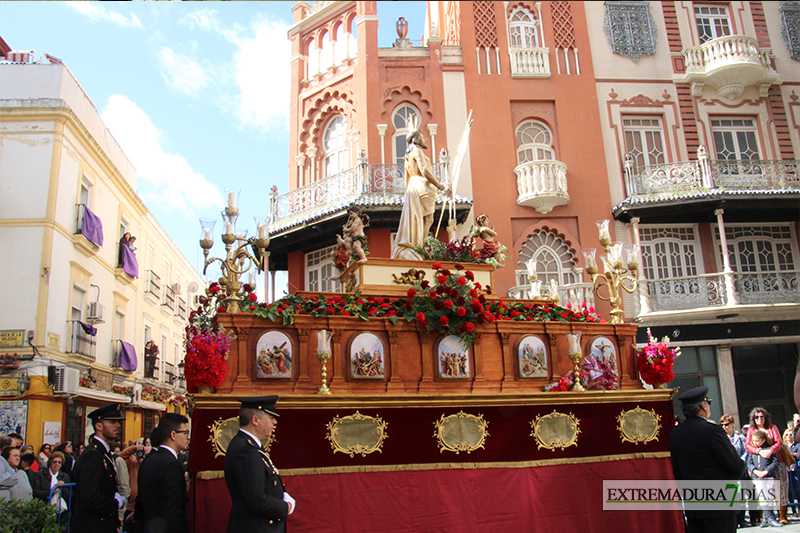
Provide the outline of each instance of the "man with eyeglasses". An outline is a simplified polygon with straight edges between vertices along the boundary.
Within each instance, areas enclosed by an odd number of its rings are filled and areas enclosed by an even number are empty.
[[[670,436],[670,448],[673,473],[676,480],[739,480],[745,471],[745,464],[730,441],[726,433],[719,425],[709,420],[711,399],[707,398],[708,387],[698,387],[681,394],[678,398],[681,402],[685,421],[674,428]],[[735,532],[737,528],[737,510],[685,510],[689,533]]]
[[[186,506],[188,500],[183,469],[177,457],[179,453],[188,449],[189,437],[188,420],[185,416],[173,413],[167,413],[162,418],[156,429],[162,440],[158,450],[142,463],[138,475],[138,493],[137,504],[141,504],[141,513],[145,533],[167,532],[174,533],[188,533],[189,529]]]

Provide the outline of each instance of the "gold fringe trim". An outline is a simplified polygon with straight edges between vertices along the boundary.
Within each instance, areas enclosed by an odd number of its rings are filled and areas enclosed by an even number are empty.
[[[225,477],[224,470],[213,470],[211,471],[201,471],[196,474],[196,478],[199,479],[206,480],[221,479]]]
[[[281,476],[313,475],[345,473],[360,473],[406,471],[417,471],[469,469],[504,468],[525,468],[566,464],[580,464],[635,459],[670,458],[670,451],[662,452],[647,452],[627,454],[555,459],[549,459],[519,462],[447,463],[388,465],[372,465],[328,467],[289,469],[281,469]],[[202,471],[197,473],[196,478],[207,480],[224,478],[224,471]]]

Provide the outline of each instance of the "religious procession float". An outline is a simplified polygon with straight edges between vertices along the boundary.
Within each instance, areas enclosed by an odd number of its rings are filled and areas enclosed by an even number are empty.
[[[428,235],[431,228],[430,201],[452,195],[451,188],[427,177],[424,153],[415,160],[414,146],[422,143],[410,135],[406,167],[407,191],[391,258],[369,258],[363,230],[369,219],[358,207],[341,209],[346,219],[336,256],[344,293],[294,293],[271,303],[259,302],[252,285],[240,283],[240,276],[250,268],[261,268],[270,240],[264,220],[254,238],[237,237],[226,223],[224,259],[207,259],[213,242],[209,231],[201,241],[207,265],[219,260],[223,276],[208,287],[187,327],[185,373],[193,401],[190,471],[193,477],[190,503],[195,532],[225,531],[231,503],[222,469],[227,445],[238,429],[238,397],[278,394],[279,425],[266,447],[297,507],[287,522],[292,532],[482,531],[489,527],[502,531],[681,531],[682,516],[674,511],[603,511],[603,480],[671,479],[668,439],[674,419],[670,390],[660,385],[672,380],[673,350],[653,339],[645,349],[635,350],[636,324],[623,324],[620,291],[630,289],[638,268],[635,251],[626,255],[601,224],[600,241],[606,251],[602,273],[589,255],[585,267],[600,299],[609,300],[612,315],[606,321],[587,304],[562,304],[554,291],[543,292],[534,261],[529,263],[530,299],[506,299],[494,292],[493,274],[506,256],[484,215],[459,238],[452,217],[440,240]],[[235,219],[239,211],[231,202],[222,216]]]

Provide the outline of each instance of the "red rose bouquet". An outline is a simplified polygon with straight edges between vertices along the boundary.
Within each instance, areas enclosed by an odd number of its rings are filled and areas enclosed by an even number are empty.
[[[219,284],[213,283],[206,290],[206,295],[199,298],[199,307],[190,313],[189,324],[186,329],[185,342],[186,352],[184,370],[188,390],[195,393],[199,386],[218,387],[222,384],[227,372],[226,362],[231,343],[235,337],[217,324],[215,319],[217,312],[224,311],[224,306],[221,310],[221,300],[227,296],[220,290]]]
[[[680,355],[680,348],[673,349],[669,347],[669,337],[664,337],[660,342],[652,336],[649,327],[647,331],[648,337],[648,344],[637,351],[637,364],[640,376],[645,383],[652,384],[662,384],[671,382],[674,378],[673,368],[674,362]]]

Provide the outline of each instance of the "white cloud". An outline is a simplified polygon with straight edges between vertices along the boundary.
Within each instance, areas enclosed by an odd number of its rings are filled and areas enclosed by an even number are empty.
[[[159,53],[158,58],[161,73],[167,84],[172,89],[190,96],[198,96],[201,89],[205,87],[209,84],[210,79],[204,67],[186,55],[179,54],[166,47],[162,47]]]
[[[140,183],[140,196],[148,203],[171,207],[191,214],[195,208],[202,210],[222,205],[223,199],[219,189],[191,167],[182,155],[166,153],[161,145],[160,133],[145,112],[125,96],[112,95],[101,117],[137,170],[139,176],[144,183]]]
[[[123,27],[133,27],[143,29],[143,25],[136,15],[132,13],[127,17],[120,13],[108,10],[101,4],[97,2],[76,1],[74,2],[65,2],[68,6],[74,9],[94,22],[110,22]]]
[[[285,128],[288,118],[288,108],[289,92],[291,44],[287,37],[288,25],[265,17],[258,18],[247,27],[237,24],[225,27],[217,11],[204,9],[187,14],[180,22],[192,29],[196,28],[215,33],[234,45],[232,83],[236,85],[237,94],[231,99],[224,88],[220,100],[236,114],[242,124],[267,130]],[[221,67],[216,70],[222,72],[225,68]]]

